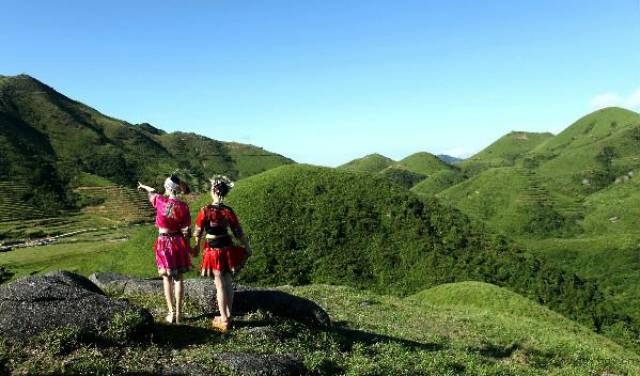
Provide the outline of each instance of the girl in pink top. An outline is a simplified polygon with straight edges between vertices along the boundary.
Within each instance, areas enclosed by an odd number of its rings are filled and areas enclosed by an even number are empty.
[[[183,285],[183,274],[191,269],[189,234],[191,220],[188,205],[177,198],[177,194],[184,190],[184,186],[176,176],[166,178],[164,185],[165,195],[158,194],[151,187],[138,183],[138,189],[147,191],[150,202],[156,210],[156,226],[160,233],[154,245],[155,256],[158,272],[163,279],[164,291],[168,309],[166,321],[170,323],[179,323],[184,292]]]

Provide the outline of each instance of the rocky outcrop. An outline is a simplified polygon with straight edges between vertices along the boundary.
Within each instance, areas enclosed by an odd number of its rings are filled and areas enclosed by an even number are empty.
[[[138,319],[133,320],[135,327],[130,328],[132,333],[145,331],[151,326],[153,319],[149,312],[145,310],[132,305],[125,301],[110,298],[104,295],[100,288],[84,277],[70,272],[56,272],[47,275],[23,278],[7,284],[0,286],[0,336],[21,340],[45,331],[68,327],[75,327],[86,333],[98,333],[109,328],[116,316],[137,315]]]
[[[236,285],[233,310],[235,315],[240,315],[260,310],[268,312],[276,316],[292,319],[311,326],[330,327],[330,319],[327,313],[313,301],[273,289],[256,288]],[[162,281],[158,279],[136,279],[114,273],[94,273],[88,278],[101,288],[117,293],[132,294],[155,294],[159,295],[163,294]],[[187,279],[185,283],[185,297],[194,303],[205,312],[209,314],[217,314],[216,289],[213,279]]]

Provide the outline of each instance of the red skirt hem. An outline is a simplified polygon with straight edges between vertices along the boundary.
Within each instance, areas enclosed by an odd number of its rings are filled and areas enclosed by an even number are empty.
[[[211,271],[231,271],[242,265],[246,260],[246,251],[244,247],[229,246],[231,247],[219,248],[210,248],[206,247],[204,250],[200,267],[201,272],[207,275],[211,274]]]

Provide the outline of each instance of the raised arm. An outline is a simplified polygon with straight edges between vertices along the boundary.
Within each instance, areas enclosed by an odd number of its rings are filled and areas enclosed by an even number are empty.
[[[143,184],[139,181],[138,184],[137,189],[140,191],[146,191],[148,195],[148,198],[152,205],[153,206],[155,207],[155,199],[157,195],[154,188],[151,187]]]

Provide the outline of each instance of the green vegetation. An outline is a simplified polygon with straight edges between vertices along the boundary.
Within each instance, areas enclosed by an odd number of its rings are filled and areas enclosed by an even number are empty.
[[[526,235],[532,237],[555,236],[565,236],[574,234],[580,231],[576,224],[577,218],[571,213],[578,203],[560,195],[554,195],[546,189],[544,182],[539,176],[530,170],[514,167],[490,168],[480,174],[440,192],[438,196],[453,204],[462,211],[475,218],[483,220],[495,231],[500,231],[513,235]]]
[[[389,180],[408,189],[414,186],[419,182],[424,180],[427,176],[423,174],[414,172],[400,165],[394,165],[396,166],[391,166],[379,172],[379,176],[380,176]]]
[[[341,169],[365,172],[373,173],[377,173],[387,168],[396,164],[395,161],[382,155],[378,154],[372,154],[367,156],[354,160],[343,165],[337,168]]]
[[[133,125],[104,115],[85,105],[68,98],[42,83],[26,75],[0,78],[0,177],[29,188],[27,194],[13,194],[11,200],[46,209],[40,217],[52,217],[78,204],[68,188],[86,184],[103,186],[109,182],[132,187],[139,179],[160,188],[165,177],[178,170],[196,190],[206,186],[208,176],[218,173],[225,173],[235,178],[248,176],[282,164],[293,163],[289,159],[254,146],[220,142],[202,136],[177,132],[168,134],[148,124]]]
[[[321,285],[281,288],[287,292],[314,300],[324,307],[335,322],[334,327],[327,330],[316,330],[295,322],[260,313],[239,317],[234,332],[224,335],[209,330],[209,318],[189,303],[186,308],[186,326],[167,326],[160,323],[164,312],[164,303],[160,297],[130,296],[126,298],[149,309],[158,320],[151,337],[125,342],[93,341],[77,334],[72,328],[44,334],[22,346],[0,342],[0,359],[4,359],[5,370],[20,374],[34,372],[41,374],[80,373],[89,374],[157,374],[163,365],[186,366],[201,365],[220,375],[234,374],[217,360],[218,355],[229,352],[243,352],[265,354],[295,354],[311,375],[345,374],[350,375],[530,375],[551,374],[580,376],[609,374],[630,375],[640,373],[640,357],[605,338],[512,292],[491,285],[475,283],[462,283],[442,286],[404,299],[341,287]],[[118,333],[117,326],[106,334]],[[469,298],[467,303],[458,296]]]
[[[471,174],[475,174],[480,172],[489,168],[511,166],[515,165],[516,161],[541,144],[553,137],[552,133],[510,132],[472,157],[461,162],[459,166]]]
[[[411,188],[420,183],[431,179],[431,176],[438,176],[438,184],[442,184],[446,180],[452,180],[459,181],[459,179],[450,177],[453,175],[462,177],[462,173],[455,167],[445,162],[435,155],[425,152],[421,152],[410,155],[398,162],[378,154],[369,155],[352,161],[339,167],[339,169],[377,174],[406,188]],[[443,175],[447,178],[442,179]]]
[[[503,238],[491,236],[457,211],[442,205],[433,199],[421,199],[400,187],[373,175],[299,165],[278,168],[240,181],[229,197],[229,203],[235,208],[258,251],[240,280],[247,283],[265,285],[321,283],[344,284],[386,293],[407,294],[442,283],[469,280],[485,281],[508,287],[600,330],[609,324],[612,313],[600,304],[604,298],[596,285],[544,263],[540,259],[511,247]],[[628,317],[618,318],[632,325]]]
[[[412,187],[413,192],[420,195],[431,196],[435,195],[450,187],[462,182],[466,177],[462,171],[455,169],[450,170],[443,170],[431,175]]]
[[[441,160],[441,159],[434,155],[426,152],[418,152],[407,157],[398,162],[399,164],[414,172],[426,175],[431,175],[441,171],[454,170],[454,167]]]

